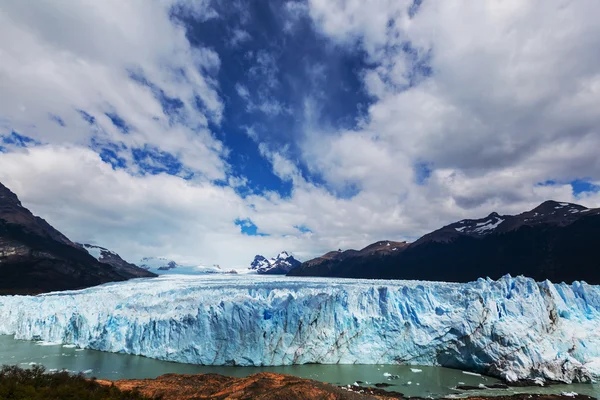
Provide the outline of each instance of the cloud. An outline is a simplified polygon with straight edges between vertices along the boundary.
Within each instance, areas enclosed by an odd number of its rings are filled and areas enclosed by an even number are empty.
[[[132,262],[148,255],[160,255],[186,262],[208,265],[217,264],[242,267],[249,263],[256,253],[274,254],[284,248],[309,249],[308,243],[301,245],[294,237],[250,238],[242,233],[236,221],[254,219],[254,212],[246,201],[236,194],[233,188],[196,180],[186,180],[164,173],[154,175],[134,176],[123,170],[116,170],[101,160],[97,153],[81,147],[48,145],[31,148],[26,151],[3,154],[0,158],[0,180],[19,195],[24,205],[43,217],[73,240],[95,243],[114,249]]]
[[[95,148],[99,151],[110,143],[119,143],[119,156],[131,163],[131,150],[147,144],[179,156],[188,167],[211,178],[224,178],[227,168],[222,159],[225,149],[207,128],[209,121],[219,125],[222,117],[223,103],[213,76],[220,66],[219,56],[210,49],[191,46],[185,36],[185,28],[168,17],[172,7],[187,9],[192,6],[185,2],[155,2],[151,4],[141,1],[124,2],[114,1],[99,2],[87,1],[62,6],[43,0],[33,8],[21,3],[4,2],[0,11],[0,37],[12,39],[0,41],[2,56],[0,71],[4,83],[0,99],[3,119],[9,127],[39,141],[56,144],[73,143],[85,146],[95,143]],[[193,8],[196,14],[210,11],[196,2]],[[175,103],[178,117],[173,119],[169,109]],[[83,112],[94,121],[82,118]]]
[[[250,46],[261,39],[252,25],[260,23],[247,7],[225,18],[207,2],[176,1],[84,2],[64,6],[41,0],[36,8],[0,0],[0,79],[0,180],[20,196],[24,204],[73,239],[111,247],[133,262],[144,256],[166,256],[185,263],[245,267],[256,253],[271,256],[286,248],[303,260],[335,248],[357,248],[382,239],[413,239],[454,220],[484,216],[490,212],[519,213],[549,198],[600,207],[600,158],[596,155],[600,144],[600,53],[600,27],[593,18],[599,11],[596,1],[523,3],[518,1],[488,2],[447,1],[443,2],[373,1],[367,9],[358,0],[293,2],[280,7],[282,41],[259,49]],[[191,24],[224,24],[223,47],[202,45]],[[243,174],[244,168],[276,180],[292,190],[265,190]],[[247,142],[268,164],[233,166],[232,152],[244,160],[245,150]],[[336,65],[301,58],[311,45],[330,49],[319,54],[336,54]],[[298,45],[298,54],[285,53],[283,44]],[[352,123],[336,124],[331,121],[349,115]],[[234,142],[244,132],[253,140]],[[301,78],[288,76],[302,68]],[[235,48],[226,42],[238,36]],[[239,132],[229,132],[239,122]]]
[[[468,3],[463,1],[425,2],[415,11],[411,1],[376,1],[366,11],[360,2],[311,0],[309,12],[318,30],[331,40],[343,46],[363,49],[372,66],[363,71],[365,87],[375,98],[364,120],[355,130],[331,132],[323,140],[323,132],[310,125],[302,145],[305,164],[323,176],[331,186],[339,188],[350,184],[365,192],[398,198],[408,212],[425,207],[434,215],[444,215],[438,208],[442,204],[459,214],[466,210],[472,214],[479,208],[517,210],[551,195],[574,199],[567,188],[541,188],[536,184],[551,179],[567,182],[581,177],[600,178],[600,165],[592,150],[600,147],[600,115],[595,111],[600,103],[600,55],[590,50],[600,45],[600,28],[592,15],[599,10],[597,3],[586,1],[577,4],[553,1],[531,4],[516,1]],[[417,187],[414,166],[424,163],[432,170],[424,187]]]
[[[235,28],[232,30],[231,37],[229,41],[229,42],[231,46],[235,47],[239,45],[252,39],[251,35],[245,30],[244,30],[240,28]]]

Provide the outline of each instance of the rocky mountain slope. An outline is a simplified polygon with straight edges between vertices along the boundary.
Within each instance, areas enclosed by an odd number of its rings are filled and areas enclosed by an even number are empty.
[[[473,281],[480,277],[489,277],[496,279],[508,273],[512,275],[525,275],[538,280],[548,279],[554,282],[583,280],[589,283],[600,284],[600,209],[590,209],[576,204],[547,201],[532,210],[513,216],[493,213],[484,218],[462,220],[443,227],[422,237],[414,243],[398,246],[395,252],[365,254],[365,250],[378,244],[371,245],[357,253],[345,252],[335,258],[330,253],[305,263],[288,274],[299,276],[323,276],[365,278],[410,279],[461,282]]]
[[[124,260],[119,254],[103,247],[89,244],[78,244],[81,246],[91,255],[99,261],[99,262],[111,265],[115,270],[127,273],[137,277],[143,277],[148,276],[148,271]]]
[[[98,261],[79,245],[71,241],[40,217],[35,216],[23,206],[16,195],[0,183],[0,294],[27,294],[87,287],[113,281],[123,281],[134,277],[155,275],[146,271],[117,268]]]
[[[301,265],[301,262],[297,260],[291,255],[285,251],[279,253],[277,257],[268,259],[261,255],[256,255],[249,268],[251,270],[255,270],[259,274],[286,274],[293,269]]]

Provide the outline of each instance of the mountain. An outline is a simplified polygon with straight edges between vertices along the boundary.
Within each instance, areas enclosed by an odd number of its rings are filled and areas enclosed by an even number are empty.
[[[133,273],[98,261],[79,245],[71,241],[40,217],[35,216],[23,206],[16,195],[0,183],[0,294],[27,294],[87,287],[114,281],[121,281],[140,276],[156,276],[146,271]]]
[[[126,261],[118,254],[103,247],[89,244],[78,244],[81,246],[98,261],[112,266],[115,270],[127,273],[137,277],[144,277],[149,275],[147,269],[141,268],[136,265]]]
[[[251,270],[255,270],[259,274],[286,274],[293,269],[301,265],[301,262],[297,260],[291,255],[285,251],[282,251],[276,258],[267,259],[261,255],[256,255],[249,268]]]
[[[164,271],[168,271],[180,267],[175,261],[166,258],[160,257],[144,257],[139,261],[139,266],[147,270]]]
[[[218,265],[209,266],[195,265],[182,265],[172,260],[162,257],[145,257],[140,260],[139,266],[147,270],[151,271],[159,275],[170,274],[191,275],[214,274],[237,274],[237,271],[232,269],[228,270],[221,269]]]
[[[360,250],[355,250],[351,249],[343,251],[342,250],[332,251],[314,259],[308,261],[301,265],[303,269],[315,269],[330,270],[335,266],[347,260],[357,258],[367,258],[375,260],[378,258],[384,257],[401,252],[408,246],[407,242],[386,241],[388,240],[374,243]]]
[[[348,253],[344,256],[330,257],[331,253],[305,263],[288,274],[298,276],[329,276],[338,277],[427,280],[457,282],[467,282],[482,277],[498,278],[508,273],[512,275],[525,275],[541,281],[547,279],[554,282],[582,280],[594,284],[600,284],[600,209],[590,209],[576,204],[552,201],[547,201],[532,210],[516,215],[500,215],[494,212],[482,219],[465,219],[443,227],[422,237],[413,243],[399,247],[396,252],[365,254]]]

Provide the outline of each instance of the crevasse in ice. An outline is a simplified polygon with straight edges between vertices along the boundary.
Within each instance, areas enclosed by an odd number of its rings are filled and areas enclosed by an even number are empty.
[[[79,291],[60,292],[37,296],[0,296],[0,334],[14,334],[16,338],[74,344],[85,348],[142,355],[165,360],[210,365],[284,365],[304,363],[336,363],[441,365],[499,376],[509,380],[540,378],[564,381],[585,381],[600,376],[600,287],[577,282],[570,284],[537,283],[529,278],[507,276],[495,281],[482,279],[467,284],[409,281],[377,281],[317,278],[300,278],[249,275],[245,276],[165,276],[104,285]]]

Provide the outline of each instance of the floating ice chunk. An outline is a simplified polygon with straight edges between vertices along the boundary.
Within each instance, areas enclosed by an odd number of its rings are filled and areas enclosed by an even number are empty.
[[[468,371],[462,371],[463,374],[475,376],[481,376],[481,374]]]
[[[418,373],[422,372],[422,369],[415,368],[411,368],[411,371],[414,373]]]

